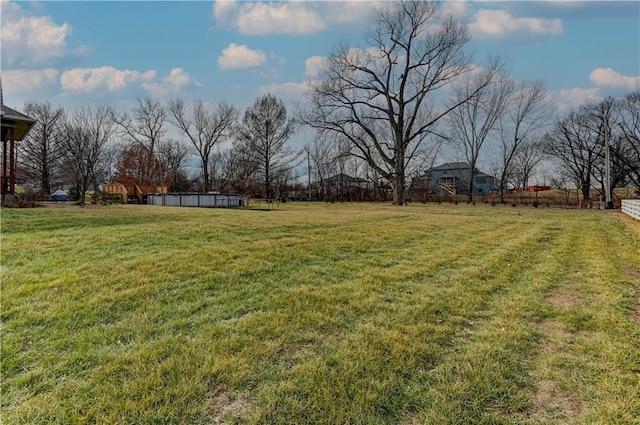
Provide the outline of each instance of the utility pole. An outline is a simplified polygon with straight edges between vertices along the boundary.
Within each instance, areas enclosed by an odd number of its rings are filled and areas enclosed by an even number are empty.
[[[611,195],[610,170],[610,163],[609,140],[609,109],[607,108],[605,113],[604,132],[605,156],[605,183],[606,209],[613,209],[613,204]]]
[[[307,155],[308,175],[308,200],[311,201],[312,194],[311,187],[311,174],[310,157],[310,153],[308,149],[307,150]]]

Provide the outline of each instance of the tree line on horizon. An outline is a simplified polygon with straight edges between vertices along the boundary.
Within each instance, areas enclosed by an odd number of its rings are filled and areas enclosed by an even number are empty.
[[[555,166],[550,179],[556,187],[577,187],[588,200],[593,187],[605,191],[605,158],[608,145],[611,168],[611,188],[632,185],[640,190],[640,89],[618,98],[609,97],[597,103],[585,105],[559,116],[542,81],[518,81],[509,73],[506,59],[492,56],[481,65],[474,65],[464,47],[470,39],[466,27],[454,18],[440,16],[437,1],[403,1],[390,3],[379,9],[370,29],[364,38],[365,48],[342,43],[330,53],[318,78],[308,82],[307,103],[290,112],[282,100],[271,94],[260,95],[242,114],[232,103],[221,101],[211,106],[200,99],[188,104],[178,98],[166,102],[140,97],[132,111],[119,111],[103,100],[68,111],[44,101],[26,102],[22,111],[38,121],[18,147],[18,177],[48,193],[62,184],[71,185],[81,201],[88,190],[108,181],[170,187],[170,191],[231,192],[270,199],[305,193],[305,199],[326,199],[329,193],[326,183],[335,175],[349,175],[367,182],[368,198],[385,199],[390,191],[394,205],[405,205],[412,181],[431,169],[444,151],[454,152],[469,165],[467,201],[473,201],[471,186],[480,158],[488,158],[502,203],[509,188],[526,187],[542,160],[550,160]],[[311,128],[315,138],[302,149],[296,150],[288,142],[299,128]],[[178,137],[168,137],[170,127]],[[297,174],[306,167],[307,176]],[[198,172],[190,172],[195,162]]]

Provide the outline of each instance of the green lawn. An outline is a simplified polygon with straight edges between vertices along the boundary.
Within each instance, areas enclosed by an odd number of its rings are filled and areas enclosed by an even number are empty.
[[[455,205],[414,205],[400,208],[378,204],[286,204],[270,211],[197,209],[132,206],[2,209],[2,310],[1,404],[3,424],[216,424],[220,423],[279,424],[639,424],[640,418],[640,237],[637,226],[618,212]]]

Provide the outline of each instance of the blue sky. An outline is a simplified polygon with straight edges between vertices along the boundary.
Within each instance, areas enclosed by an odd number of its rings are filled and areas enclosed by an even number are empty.
[[[14,2],[2,0],[2,76],[5,104],[19,109],[26,100],[45,100],[68,107],[97,98],[110,98],[118,109],[130,109],[137,97],[200,99],[212,104],[225,99],[244,109],[260,94],[269,91],[290,102],[303,99],[304,85],[336,44],[344,41],[356,46],[363,46],[362,37],[370,21],[374,3],[362,1],[239,2],[226,0],[211,1],[67,2],[62,1]],[[468,46],[479,62],[489,53],[509,54],[511,72],[519,79],[541,79],[545,81],[560,111],[610,95],[618,95],[640,88],[640,2],[579,2],[557,1],[533,2],[481,2],[451,1],[442,4],[442,8],[468,24],[472,39]]]

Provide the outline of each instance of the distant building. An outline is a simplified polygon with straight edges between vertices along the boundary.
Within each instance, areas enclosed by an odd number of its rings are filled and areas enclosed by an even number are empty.
[[[354,177],[344,173],[338,173],[322,180],[316,183],[316,188],[319,198],[325,200],[333,199],[353,201],[365,199],[368,192],[372,187],[371,182],[358,177]]]
[[[339,173],[327,178],[323,181],[325,188],[326,193],[339,194],[343,194],[347,192],[351,189],[356,188],[364,189],[368,187],[368,181],[361,178],[351,176],[344,173]]]
[[[412,189],[417,190],[427,190],[429,194],[448,195],[464,195],[468,194],[468,181],[470,169],[469,163],[463,162],[444,163],[428,170],[421,176],[413,180],[412,185]],[[496,189],[496,179],[492,176],[482,172],[474,168],[472,194],[486,194]]]
[[[549,186],[537,185],[530,185],[528,189],[529,192],[549,191],[551,190],[551,187]]]

